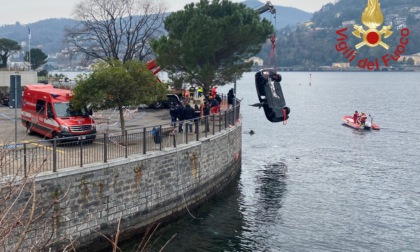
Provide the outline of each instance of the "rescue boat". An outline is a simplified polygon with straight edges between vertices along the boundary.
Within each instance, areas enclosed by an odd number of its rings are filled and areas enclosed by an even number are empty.
[[[380,126],[368,120],[363,125],[354,122],[353,116],[343,116],[342,119],[342,124],[355,129],[363,129],[368,130],[372,129],[375,130],[379,130],[380,128]]]

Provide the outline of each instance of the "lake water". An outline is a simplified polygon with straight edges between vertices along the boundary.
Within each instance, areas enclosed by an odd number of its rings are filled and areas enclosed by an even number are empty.
[[[228,189],[200,208],[176,222],[158,231],[153,237],[159,238],[151,251],[159,251],[162,246],[175,235],[164,251],[420,251],[420,105],[420,73],[410,72],[403,73],[377,72],[317,72],[311,73],[295,72],[282,73],[283,78],[282,85],[287,104],[292,109],[286,125],[267,121],[262,110],[247,105],[257,102],[253,73],[246,74],[237,84],[238,90],[237,97],[242,100],[241,112],[243,117],[243,150],[241,175]],[[380,131],[359,131],[341,125],[341,116],[353,114],[355,110],[370,113],[381,127]],[[226,93],[232,86],[219,87],[219,91]],[[254,135],[247,134],[252,128]]]

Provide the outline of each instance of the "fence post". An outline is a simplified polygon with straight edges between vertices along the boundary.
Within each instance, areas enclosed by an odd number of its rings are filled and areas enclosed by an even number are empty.
[[[107,163],[107,159],[108,145],[108,133],[104,133],[104,163]]]
[[[158,131],[159,137],[160,150],[162,150],[162,144],[163,138],[162,129],[162,125],[160,125],[159,128],[159,133]]]
[[[209,116],[205,116],[205,138],[207,138],[208,134],[209,129],[210,131],[209,126]]]
[[[53,142],[53,172],[57,172],[57,156],[56,152],[57,148],[57,139],[54,139]]]
[[[79,138],[80,140],[80,145],[79,143],[80,147],[80,167],[83,167],[83,141],[81,137]]]
[[[213,121],[212,128],[212,133],[214,136],[215,132],[215,114],[212,114],[212,123]]]
[[[25,142],[24,145],[24,175],[26,178],[27,172],[27,156],[26,158],[27,154],[27,147]]]
[[[125,140],[124,138],[125,144],[125,158],[128,158],[128,132],[129,131],[125,130]]]
[[[143,154],[146,154],[147,143],[146,142],[146,126],[143,130]]]
[[[186,137],[186,144],[188,144],[188,140],[189,130],[188,132],[189,127],[188,123],[187,121],[184,122],[187,122],[187,123],[185,123],[185,129],[186,135],[185,133]]]
[[[228,116],[227,118],[227,112],[225,109],[224,114],[225,126],[225,130],[228,126],[227,121]]]
[[[235,108],[233,108],[230,112],[231,121],[231,125],[235,125],[235,117],[234,119],[235,114],[233,109]]]
[[[222,124],[222,116],[220,110],[219,112],[219,132],[221,132]]]
[[[199,139],[199,120],[201,119],[197,118],[194,120],[195,124],[196,139],[197,142]]]
[[[173,139],[173,143],[175,148],[176,146],[176,136],[177,132],[176,134],[174,130]]]

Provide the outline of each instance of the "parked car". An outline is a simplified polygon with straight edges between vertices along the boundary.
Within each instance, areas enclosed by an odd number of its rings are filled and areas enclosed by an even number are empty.
[[[9,97],[10,96],[6,95],[2,97],[1,100],[1,104],[6,105],[4,106],[9,106]]]
[[[173,105],[177,105],[178,104],[180,100],[178,95],[174,94],[167,94],[167,99],[168,100],[158,101],[152,104],[149,104],[149,108],[150,107],[155,109],[168,108]]]

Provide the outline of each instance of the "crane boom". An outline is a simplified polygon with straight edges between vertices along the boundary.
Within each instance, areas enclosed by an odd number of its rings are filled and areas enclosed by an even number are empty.
[[[276,12],[276,10],[270,1],[267,1],[264,5],[256,9],[256,11],[260,14],[262,14],[268,11],[269,12],[272,14],[275,14]]]

